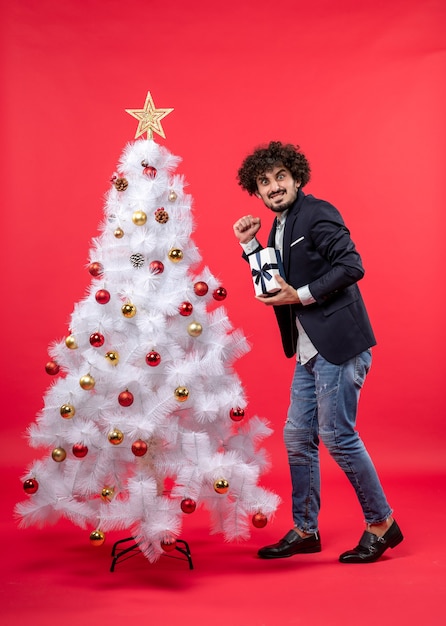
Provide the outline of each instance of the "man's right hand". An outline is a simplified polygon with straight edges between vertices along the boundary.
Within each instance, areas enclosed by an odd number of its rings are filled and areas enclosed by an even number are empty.
[[[233,226],[234,233],[240,243],[244,243],[245,244],[252,240],[255,237],[261,226],[261,222],[260,218],[248,215],[239,219]]]

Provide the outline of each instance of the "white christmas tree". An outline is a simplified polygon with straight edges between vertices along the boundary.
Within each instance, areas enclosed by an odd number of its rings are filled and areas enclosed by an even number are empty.
[[[127,111],[140,121],[135,139],[147,132],[147,139],[137,139],[125,147],[105,201],[105,214],[98,238],[93,239],[88,268],[92,278],[86,297],[74,306],[67,337],[51,345],[47,372],[56,378],[44,395],[44,407],[29,429],[30,446],[48,449],[48,456],[34,462],[23,477],[27,499],[15,507],[22,526],[52,522],[64,516],[81,527],[90,529],[90,542],[101,546],[108,530],[127,529],[150,562],[176,546],[184,515],[192,514],[201,503],[210,511],[212,532],[222,532],[227,540],[249,537],[251,524],[263,528],[278,506],[279,496],[259,486],[259,477],[269,463],[260,442],[272,432],[265,421],[254,415],[248,420],[246,394],[232,364],[250,349],[242,332],[233,329],[222,304],[227,292],[204,264],[192,239],[191,197],[184,192],[185,179],[174,173],[180,160],[153,140],[153,131],[164,137],[161,119],[173,109],[155,109],[149,91],[144,109]]]

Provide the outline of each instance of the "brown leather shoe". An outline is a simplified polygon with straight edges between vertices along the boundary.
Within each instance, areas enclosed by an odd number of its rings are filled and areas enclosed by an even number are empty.
[[[370,563],[379,559],[387,548],[393,548],[403,541],[403,535],[395,520],[381,538],[376,535],[367,531],[364,532],[358,544],[355,548],[340,555],[339,560],[344,563]]]
[[[321,551],[321,543],[319,533],[315,533],[306,538],[302,538],[299,534],[292,529],[281,539],[278,543],[261,548],[258,552],[258,557],[265,559],[283,558],[290,557],[296,554],[316,553]]]

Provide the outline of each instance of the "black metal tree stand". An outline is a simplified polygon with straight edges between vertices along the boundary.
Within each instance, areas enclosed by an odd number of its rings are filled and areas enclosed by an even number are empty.
[[[140,553],[139,544],[133,537],[123,539],[119,540],[114,543],[111,554],[112,558],[112,563],[110,568],[110,572],[114,572],[116,565],[120,562],[122,562]],[[190,570],[194,569],[189,546],[187,542],[177,538],[175,547],[171,554],[166,552],[163,556],[188,561]],[[175,551],[181,553],[184,557],[175,556],[173,553]],[[125,547],[122,544],[130,544]]]

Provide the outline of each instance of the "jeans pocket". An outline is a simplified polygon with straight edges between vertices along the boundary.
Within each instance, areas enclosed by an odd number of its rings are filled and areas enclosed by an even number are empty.
[[[371,366],[372,357],[370,348],[355,357],[355,368],[354,381],[356,385],[361,389],[364,384],[365,380]]]

